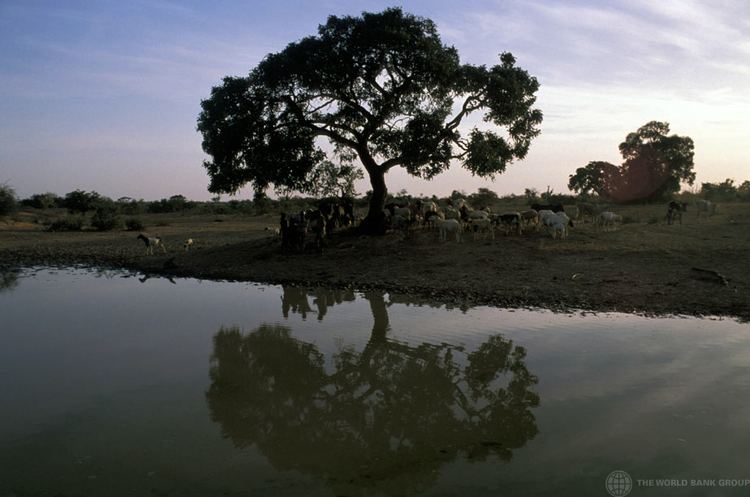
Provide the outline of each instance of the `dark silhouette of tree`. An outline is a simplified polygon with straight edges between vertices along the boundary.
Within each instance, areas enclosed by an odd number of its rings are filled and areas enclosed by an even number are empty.
[[[588,193],[593,192],[604,198],[622,203],[637,201],[661,200],[679,191],[681,182],[694,183],[695,177],[693,170],[694,145],[692,138],[669,134],[669,124],[665,122],[652,121],[627,136],[619,147],[623,160],[622,165],[618,167],[606,162],[591,162],[583,168],[578,168],[574,174],[570,176],[568,187],[577,193]]]
[[[269,55],[246,77],[226,77],[221,86],[213,88],[210,98],[203,101],[197,129],[203,134],[203,149],[212,159],[203,163],[210,177],[210,192],[233,192],[249,182],[256,191],[272,187],[303,191],[310,187],[309,181],[325,163],[330,152],[346,165],[358,160],[368,175],[372,188],[368,214],[362,227],[368,232],[383,231],[383,208],[387,194],[385,174],[394,167],[403,167],[409,174],[429,179],[446,170],[454,159],[474,174],[487,178],[503,172],[511,161],[525,157],[542,120],[541,111],[532,108],[539,85],[536,79],[515,65],[515,58],[507,52],[500,55],[500,64],[490,67],[461,64],[456,49],[443,44],[433,21],[405,13],[397,7],[378,13],[364,13],[359,17],[329,17],[315,35],[290,44],[281,52]],[[474,128],[464,137],[459,125],[472,113],[479,112],[485,121],[501,131]],[[327,153],[321,147],[321,139],[332,145]]]
[[[0,217],[6,216],[12,213],[16,210],[17,206],[17,200],[15,190],[7,184],[0,183]]]
[[[609,199],[612,193],[619,189],[621,178],[621,173],[619,167],[604,161],[592,161],[585,166],[576,170],[575,174],[570,176],[568,188],[577,193],[587,194],[594,193],[603,198]]]
[[[539,405],[539,398],[531,389],[538,380],[525,368],[525,350],[499,335],[491,337],[475,351],[468,354],[459,346],[425,343],[415,346],[389,339],[387,306],[382,293],[372,292],[365,294],[374,317],[371,337],[361,353],[348,347],[333,353],[329,361],[315,346],[294,338],[289,327],[265,324],[245,335],[238,328],[220,329],[215,336],[210,373],[211,385],[206,395],[212,419],[221,425],[223,434],[240,447],[256,445],[278,470],[293,469],[323,478],[333,489],[343,490],[348,481],[396,482],[399,493],[408,495],[432,486],[441,466],[459,456],[480,460],[493,455],[507,462],[514,452],[538,433],[532,409]]]

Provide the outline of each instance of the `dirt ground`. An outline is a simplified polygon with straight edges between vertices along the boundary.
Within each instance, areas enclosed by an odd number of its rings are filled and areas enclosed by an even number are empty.
[[[146,255],[135,231],[50,233],[32,222],[33,212],[16,216],[17,222],[0,224],[0,267],[80,264],[131,269],[151,274],[317,286],[352,287],[359,290],[378,289],[469,306],[542,307],[558,310],[620,311],[655,314],[718,315],[750,320],[750,223],[746,214],[749,204],[724,204],[711,219],[697,219],[694,212],[686,212],[683,225],[666,226],[662,206],[642,206],[618,209],[627,222],[608,232],[587,223],[578,223],[566,240],[553,240],[549,235],[533,232],[476,241],[466,234],[463,243],[439,242],[437,232],[424,230],[389,234],[382,237],[362,237],[352,231],[333,234],[322,252],[281,255],[279,238],[274,234],[277,216],[217,216],[143,215],[148,235],[160,235],[166,242],[168,254]],[[196,241],[189,253],[181,248],[187,237]],[[726,283],[712,272],[725,276]]]

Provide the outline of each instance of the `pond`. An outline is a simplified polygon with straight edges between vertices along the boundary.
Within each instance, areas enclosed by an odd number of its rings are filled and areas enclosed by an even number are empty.
[[[750,467],[745,459],[750,440],[750,329],[733,320],[643,317],[623,314],[556,314],[548,311],[452,307],[392,294],[147,277],[119,272],[36,268],[1,274],[0,285],[0,496],[246,496],[250,495],[377,496],[622,495],[630,487],[633,495],[748,495]],[[609,475],[618,469],[628,474],[617,479]]]

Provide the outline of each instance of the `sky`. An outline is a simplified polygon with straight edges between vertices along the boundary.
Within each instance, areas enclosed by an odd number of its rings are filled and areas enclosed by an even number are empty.
[[[527,188],[565,192],[569,174],[593,160],[621,163],[618,147],[628,133],[653,120],[670,122],[672,133],[694,138],[696,182],[750,179],[750,1],[669,0],[579,1],[340,1],[224,1],[128,0],[66,1],[0,0],[0,183],[10,184],[21,198],[47,191],[63,194],[76,189],[94,190],[113,198],[127,196],[149,200],[181,194],[195,200],[211,199],[196,122],[201,103],[225,75],[245,76],[266,54],[282,50],[288,43],[313,34],[329,15],[355,15],[394,6],[435,21],[444,43],[455,46],[463,63],[495,65],[501,52],[512,52],[519,65],[540,81],[537,104],[545,119],[527,157],[511,166],[493,181],[474,177],[457,165],[431,181],[412,178],[401,170],[391,170],[386,178],[389,190],[443,196],[456,189],[471,193],[484,186],[500,194],[521,193]],[[242,189],[236,198],[251,198],[249,189]],[[368,189],[367,182],[356,185],[360,195]]]

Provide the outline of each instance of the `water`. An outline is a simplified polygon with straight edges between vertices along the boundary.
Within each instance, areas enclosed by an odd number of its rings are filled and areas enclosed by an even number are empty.
[[[319,496],[434,495],[608,495],[604,479],[615,469],[630,474],[634,495],[748,495],[750,468],[745,458],[750,442],[750,338],[748,326],[729,320],[648,318],[621,314],[561,315],[545,311],[453,308],[377,292],[315,291],[240,283],[150,279],[114,272],[38,269],[0,276],[0,496],[197,496],[302,495]]]

